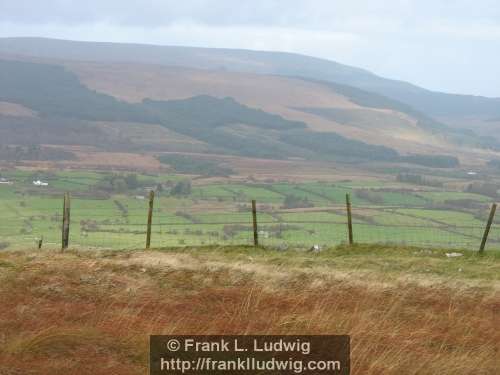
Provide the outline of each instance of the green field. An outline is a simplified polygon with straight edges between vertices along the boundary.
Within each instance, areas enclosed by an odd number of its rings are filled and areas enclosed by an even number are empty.
[[[70,243],[74,246],[83,246],[113,248],[139,248],[144,246],[148,208],[148,189],[157,189],[154,205],[152,232],[152,247],[219,244],[251,244],[253,240],[252,220],[250,203],[253,198],[258,202],[259,242],[264,245],[310,247],[315,244],[330,246],[345,243],[347,239],[345,196],[350,193],[353,207],[354,240],[360,243],[396,243],[437,247],[451,247],[476,249],[480,243],[491,198],[477,194],[454,191],[413,189],[407,186],[402,188],[393,183],[356,181],[337,183],[316,182],[294,183],[243,183],[191,181],[190,191],[179,195],[173,193],[178,182],[185,179],[181,175],[134,175],[132,187],[122,187],[123,183],[108,183],[127,175],[85,171],[35,172],[14,170],[2,172],[2,176],[14,183],[0,185],[0,208],[3,217],[0,226],[0,245],[12,247],[33,246],[43,237],[44,246],[59,246],[61,240],[62,196],[67,190],[72,195]],[[489,248],[500,248],[500,221],[496,221],[491,232]],[[474,209],[457,207],[451,208],[443,206],[448,201],[473,201]],[[307,203],[307,207],[285,207],[285,199],[288,195]],[[36,187],[31,182],[37,178],[50,183],[45,187]]]

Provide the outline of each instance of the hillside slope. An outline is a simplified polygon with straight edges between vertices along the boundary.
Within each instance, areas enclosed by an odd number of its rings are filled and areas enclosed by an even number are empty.
[[[43,144],[87,145],[121,151],[162,151],[207,152],[274,159],[299,158],[344,161],[373,160],[399,162],[419,159],[403,159],[399,155],[414,154],[446,154],[466,160],[477,158],[489,160],[488,151],[473,149],[484,142],[477,136],[448,128],[404,104],[382,96],[344,85],[288,77],[246,73],[224,72],[140,64],[80,62],[71,61],[20,59],[0,59],[0,133],[5,144]],[[159,137],[144,136],[153,130]],[[463,144],[470,146],[465,152]]]
[[[345,93],[339,93],[337,89],[324,84],[295,78],[228,72],[221,72],[150,65],[129,64],[65,63],[66,67],[77,74],[82,82],[92,89],[126,101],[139,102],[146,98],[158,100],[170,100],[183,99],[198,95],[209,95],[221,98],[230,97],[253,108],[258,108],[270,113],[278,114],[288,119],[305,122],[310,129],[320,132],[335,132],[347,137],[397,148],[403,152],[444,152],[452,146],[449,142],[417,124],[418,120],[413,114],[392,108],[385,103],[376,103],[368,107],[366,100],[359,104]],[[349,113],[362,114],[363,121],[344,122],[342,118],[327,118],[308,112],[308,108],[338,109]],[[367,92],[368,98],[374,98],[373,94]]]
[[[241,50],[219,49],[108,43],[79,42],[37,38],[0,38],[0,53],[28,56],[86,61],[117,62],[129,62],[177,66],[215,70],[294,76],[344,84],[370,91],[398,100],[432,116],[479,116],[483,118],[500,117],[500,98],[490,98],[467,95],[458,95],[435,92],[404,82],[383,78],[365,70],[322,59],[297,54]]]
[[[445,125],[399,101],[350,86],[336,83],[292,77],[175,67],[146,64],[63,62],[64,66],[76,73],[84,84],[93,89],[127,101],[138,102],[148,97],[158,100],[181,99],[204,94],[222,98],[231,97],[249,106],[280,115],[285,118],[305,122],[310,129],[320,132],[335,132],[344,136],[366,142],[395,148],[404,153],[451,153],[466,157],[470,154],[485,153],[474,149],[479,147],[483,148],[500,149],[500,144],[492,138],[479,136],[464,127],[456,129]],[[335,116],[324,116],[320,113],[326,110]]]
[[[316,146],[322,139],[317,139],[312,146],[289,142],[290,138],[313,139],[318,134],[309,130],[304,122],[289,119],[241,104],[231,98],[217,98],[205,95],[169,101],[146,98],[136,104],[117,99],[112,96],[94,91],[81,84],[76,75],[61,66],[21,61],[0,60],[0,102],[13,103],[34,112],[38,116],[0,116],[0,129],[5,132],[19,136],[24,135],[31,144],[36,143],[33,128],[55,131],[52,124],[59,124],[62,130],[72,129],[76,131],[103,123],[143,123],[143,133],[148,133],[150,125],[158,125],[195,140],[205,142],[213,152],[256,157],[277,158],[295,157],[356,159],[371,158],[383,160],[397,160],[399,156],[397,152],[386,147],[372,145],[348,139],[332,132],[323,133],[334,147],[326,154],[319,153]],[[74,135],[73,144],[81,144],[81,135]]]

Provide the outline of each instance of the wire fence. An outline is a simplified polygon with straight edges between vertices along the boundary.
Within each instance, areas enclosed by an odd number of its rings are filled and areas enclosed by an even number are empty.
[[[420,207],[396,206],[358,206],[353,202],[352,211],[353,242],[365,244],[393,244],[478,250],[488,221],[483,212],[451,211]],[[254,229],[251,205],[243,203],[232,207],[198,206],[172,206],[161,198],[156,200],[153,206],[151,230],[151,247],[199,246],[208,245],[254,245]],[[145,247],[146,239],[149,203],[147,199],[124,203],[117,200],[89,201],[85,199],[72,199],[71,204],[69,239],[70,247],[86,247],[128,249]],[[349,242],[346,206],[340,205],[318,208],[284,209],[257,204],[257,232],[259,245],[278,247],[311,247],[315,245],[327,247]],[[62,199],[60,204],[49,203],[42,205],[23,207],[13,207],[2,215],[0,226],[0,243],[19,248],[39,245],[41,239],[43,246],[60,247],[62,242],[62,228],[63,214]],[[488,249],[500,249],[500,223],[493,221],[487,244]]]

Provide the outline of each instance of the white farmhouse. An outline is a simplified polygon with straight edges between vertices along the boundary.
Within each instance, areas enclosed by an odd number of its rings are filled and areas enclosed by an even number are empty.
[[[33,181],[33,185],[38,186],[47,186],[50,185],[46,182],[44,182],[40,180],[35,180],[37,181]]]
[[[0,178],[0,184],[7,185],[9,185],[13,183],[8,180],[4,178]]]

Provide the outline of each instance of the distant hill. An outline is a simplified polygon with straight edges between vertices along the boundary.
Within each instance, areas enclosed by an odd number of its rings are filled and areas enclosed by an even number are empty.
[[[478,116],[482,118],[493,118],[500,117],[500,98],[489,98],[477,96],[449,94],[431,91],[405,82],[382,78],[368,71],[327,60],[310,57],[298,54],[224,49],[215,49],[129,44],[78,42],[37,38],[1,38],[0,43],[0,53],[56,59],[105,62],[128,62],[154,64],[216,70],[293,76],[347,85],[380,94],[406,104],[430,116],[454,117],[459,116]]]
[[[332,128],[322,131],[311,129],[306,122],[288,118],[240,103],[231,97],[220,98],[207,95],[201,95],[175,100],[161,100],[145,97],[136,102],[125,101],[110,95],[90,89],[80,81],[78,75],[61,65],[11,60],[0,60],[0,103],[10,103],[7,114],[0,114],[0,143],[15,144],[63,144],[74,145],[83,144],[96,146],[106,149],[112,148],[142,151],[151,150],[151,143],[156,144],[162,152],[171,150],[168,141],[162,146],[150,141],[136,143],[137,134],[130,134],[130,123],[143,137],[153,130],[166,139],[175,138],[180,151],[191,151],[194,145],[201,145],[197,150],[213,153],[274,159],[301,158],[347,162],[371,161],[408,162],[433,166],[429,158],[403,156],[393,148],[349,138],[334,132]],[[349,119],[352,113],[373,116],[369,108],[357,107],[345,97],[339,97],[337,92],[333,97],[337,104],[344,104],[344,111],[341,115]],[[377,109],[384,121],[393,120],[396,129],[401,124],[395,119],[412,114],[392,113],[398,105],[387,100],[383,103],[386,109]],[[369,102],[375,105],[380,98],[370,99],[367,93],[350,91],[350,95],[357,98],[358,102]],[[350,126],[371,127],[371,122],[364,123],[365,119],[354,118]],[[297,108],[297,112],[306,114],[319,109]],[[437,126],[433,131],[442,132],[448,129]],[[167,129],[168,133],[158,133],[158,127]],[[19,114],[12,116],[13,105]],[[414,118],[414,126],[418,126],[419,118]],[[318,116],[331,116],[330,112]],[[368,130],[376,132],[377,128]]]
[[[18,121],[18,125],[12,130],[19,138],[19,131],[27,122],[51,130],[47,123],[60,123],[62,127],[74,127],[75,122],[84,124],[107,121],[116,122],[138,122],[144,124],[143,132],[147,134],[149,125],[158,124],[178,133],[208,144],[214,152],[257,157],[280,158],[317,155],[317,151],[308,146],[286,141],[289,133],[301,137],[310,137],[313,132],[307,130],[307,126],[303,122],[286,120],[280,116],[242,105],[231,98],[220,99],[205,95],[181,100],[163,101],[146,99],[139,103],[128,103],[107,95],[90,90],[79,82],[77,76],[60,66],[20,61],[0,61],[0,102],[15,103],[39,114],[40,118],[32,117]],[[329,153],[329,157],[340,156],[345,159],[357,159],[366,157],[387,159],[391,156],[397,158],[399,153],[380,146],[374,146],[335,135],[335,141],[343,146]],[[0,120],[0,128],[5,130],[13,120],[8,116]],[[33,142],[34,134],[28,130],[24,136]],[[76,136],[72,143],[78,143],[80,139]]]

